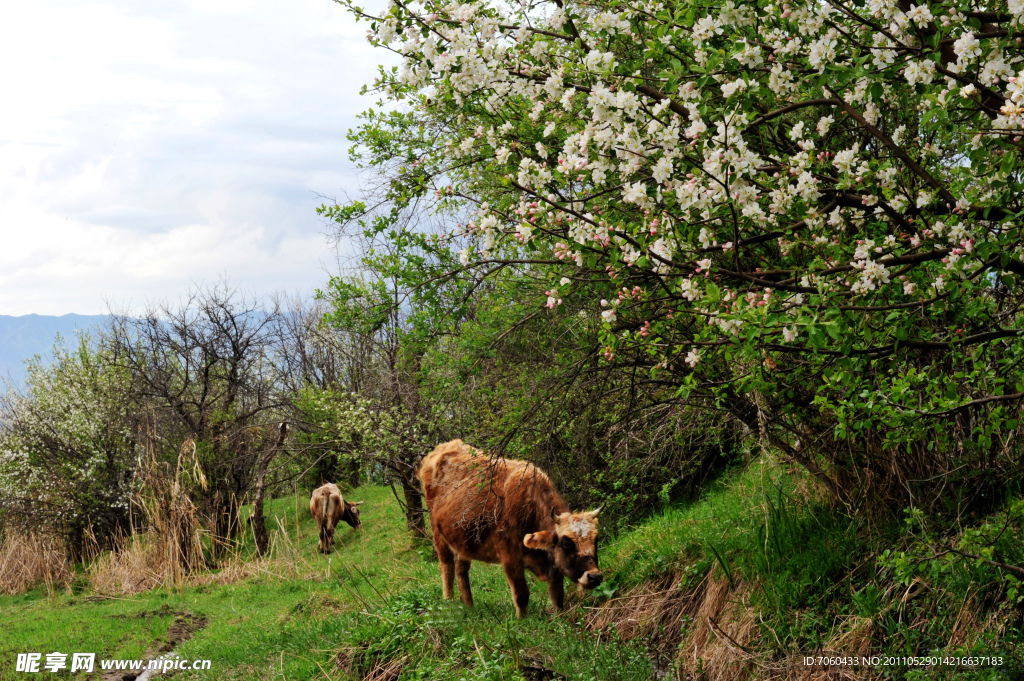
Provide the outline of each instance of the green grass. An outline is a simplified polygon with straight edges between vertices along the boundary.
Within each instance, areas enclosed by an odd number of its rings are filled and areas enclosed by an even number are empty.
[[[0,679],[15,679],[14,660],[19,652],[95,652],[99,658],[139,658],[157,648],[176,612],[206,619],[207,625],[177,649],[185,659],[212,659],[212,670],[181,676],[206,679],[285,678],[289,679],[350,678],[334,665],[337,650],[370,641],[382,642],[404,630],[403,644],[413,649],[421,642],[413,629],[429,637],[428,618],[436,639],[445,641],[449,661],[430,659],[407,678],[435,678],[437,665],[474,669],[472,678],[510,678],[506,654],[513,640],[530,660],[574,673],[571,679],[650,679],[650,663],[640,650],[610,643],[582,630],[575,621],[543,612],[548,605],[545,585],[533,580],[529,619],[517,622],[501,567],[474,563],[472,574],[476,609],[466,609],[458,601],[446,603],[441,598],[439,573],[428,543],[411,538],[390,488],[362,487],[352,497],[365,500],[360,533],[343,524],[335,536],[335,552],[327,558],[317,552],[317,532],[304,498],[283,497],[267,504],[270,527],[285,527],[290,542],[300,549],[294,556],[269,564],[266,573],[236,584],[155,590],[126,598],[99,600],[87,594],[47,596],[39,590],[14,597],[0,597],[0,622],[4,622],[4,635],[0,637]],[[305,574],[291,578],[286,569]]]
[[[916,561],[918,528],[894,528],[885,536],[870,533],[830,506],[807,500],[799,491],[803,474],[757,462],[723,476],[695,503],[666,509],[616,537],[601,537],[601,565],[608,579],[594,594],[582,595],[569,588],[567,610],[558,616],[549,612],[545,586],[531,578],[530,617],[517,621],[501,567],[473,563],[474,610],[442,600],[437,565],[426,542],[411,538],[390,488],[362,487],[351,496],[365,500],[362,532],[339,527],[331,557],[318,555],[316,528],[302,496],[270,501],[267,512],[279,555],[257,575],[232,584],[157,590],[122,599],[98,599],[86,589],[50,598],[40,591],[0,599],[0,679],[15,679],[13,659],[18,652],[96,652],[98,658],[139,658],[158,647],[178,613],[205,619],[207,624],[177,650],[186,659],[212,659],[211,671],[178,674],[185,679],[359,679],[379,665],[402,660],[402,679],[523,679],[521,669],[550,668],[568,679],[632,681],[655,678],[647,641],[619,641],[613,631],[592,632],[584,626],[585,609],[670,572],[687,576],[680,588],[695,586],[711,570],[724,574],[749,595],[761,627],[758,652],[775,659],[813,651],[845,632],[854,618],[877,618],[874,652],[918,656],[929,651],[1002,653],[1019,666],[1020,618],[1009,618],[1000,639],[981,635],[971,649],[949,643],[963,603],[974,597],[980,612],[1007,615],[1006,588],[1013,585],[992,565]],[[1019,532],[1016,528],[1003,534],[996,556],[1023,559]],[[891,607],[913,579],[924,580],[929,589],[918,599]],[[1012,679],[1001,670],[974,670],[972,678]],[[893,667],[888,678],[904,678],[914,670]],[[961,673],[926,678],[969,678]]]
[[[367,500],[363,532],[357,533],[345,526],[336,533],[336,553],[327,559],[316,552],[316,528],[303,499],[278,498],[267,505],[272,528],[280,521],[298,552],[286,562],[271,562],[259,577],[235,584],[192,587],[179,590],[159,589],[125,598],[103,599],[86,594],[58,596],[50,600],[40,591],[0,599],[0,618],[5,630],[0,639],[0,679],[15,678],[13,660],[18,652],[96,652],[98,657],[139,657],[156,647],[177,612],[207,619],[207,626],[181,647],[181,655],[214,660],[210,678],[218,678],[229,668],[236,670],[255,669],[268,659],[263,637],[267,630],[286,632],[298,613],[319,599],[350,610],[374,591],[364,583],[337,579],[337,569],[342,562],[352,571],[357,567],[372,581],[403,588],[409,581],[425,578],[423,561],[408,537],[389,488],[363,488],[359,496]],[[288,667],[308,667],[298,656],[283,660],[277,650],[275,661]],[[306,574],[300,578],[279,578],[278,573],[287,567]]]

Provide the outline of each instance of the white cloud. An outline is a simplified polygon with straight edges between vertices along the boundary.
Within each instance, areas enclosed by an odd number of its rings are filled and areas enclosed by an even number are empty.
[[[334,195],[356,186],[344,135],[371,100],[357,96],[361,85],[371,81],[384,54],[365,42],[365,25],[357,25],[341,6],[327,0],[197,0],[190,2],[39,0],[7,7],[0,29],[0,87],[5,103],[0,114],[0,314],[104,313],[107,301],[119,304],[176,296],[193,282],[228,276],[235,284],[262,294],[280,289],[308,291],[323,283],[332,254],[315,211],[317,193]]]

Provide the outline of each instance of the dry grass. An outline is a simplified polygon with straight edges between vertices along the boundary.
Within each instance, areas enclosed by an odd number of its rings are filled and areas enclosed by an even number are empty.
[[[262,573],[280,577],[286,576],[272,566],[268,565],[269,561],[257,559],[247,561],[237,553],[229,557],[218,570],[193,570],[185,574],[181,574],[180,565],[168,560],[168,540],[155,532],[135,535],[121,543],[123,548],[103,554],[87,568],[88,582],[97,593],[105,595],[131,595],[158,587],[178,587],[234,584],[254,577]]]
[[[846,681],[859,681],[868,677],[864,670],[852,667],[832,668],[805,665],[801,655],[773,661],[767,654],[756,652],[761,648],[756,609],[750,601],[752,586],[739,581],[731,585],[724,575],[709,574],[697,585],[687,589],[678,573],[640,585],[624,596],[609,601],[591,612],[588,622],[590,628],[601,631],[614,628],[625,641],[644,637],[671,664],[664,678],[715,681]],[[872,644],[873,624],[871,619],[854,617],[826,647],[825,654],[834,653],[867,655]]]
[[[980,628],[976,611],[975,597],[972,593],[966,600],[960,609],[949,640],[946,646],[962,646],[969,642],[969,637],[976,636]]]
[[[749,587],[739,582],[733,589],[725,576],[709,574],[694,587],[686,589],[681,576],[677,573],[639,586],[624,596],[611,600],[592,611],[587,624],[593,630],[614,629],[623,640],[646,638],[664,659],[671,659],[678,679],[697,677],[711,681],[743,681],[758,664],[758,656],[750,651],[758,634],[754,611],[749,602]]]
[[[854,667],[834,667],[812,666],[805,665],[802,656],[793,656],[782,663],[774,665],[759,678],[765,681],[865,681],[873,676],[864,668]]]
[[[804,663],[804,655],[792,655],[785,659],[771,663],[763,668],[762,677],[765,681],[863,681],[872,677],[867,668],[854,666],[810,666]],[[826,643],[822,650],[814,653],[815,656],[862,657],[869,655],[875,630],[873,618],[851,616],[840,629],[839,633]]]
[[[203,533],[201,520],[189,495],[189,487],[196,486],[206,489],[206,479],[197,459],[195,443],[190,439],[181,445],[175,467],[158,461],[155,451],[151,449],[139,472],[142,485],[134,500],[135,505],[142,510],[152,536],[157,538],[151,545],[155,560],[165,566],[164,571],[176,585],[183,584],[188,575],[205,566],[202,541]]]
[[[376,663],[368,675],[364,677],[363,681],[397,681],[401,674],[408,660],[407,655],[400,658],[394,658],[389,660]]]
[[[131,595],[158,587],[178,587],[233,584],[263,575],[281,579],[307,579],[324,577],[324,567],[311,565],[302,551],[279,519],[278,529],[270,534],[270,545],[266,558],[244,556],[239,545],[235,545],[233,552],[222,558],[216,570],[194,568],[185,571],[180,559],[184,554],[180,548],[181,535],[172,530],[181,523],[166,523],[161,526],[171,528],[170,536],[154,531],[134,535],[120,542],[122,548],[102,554],[87,567],[88,582],[97,593],[105,595]]]
[[[825,645],[825,654],[852,655],[860,657],[867,656],[870,651],[875,631],[875,619],[856,616],[852,616],[841,629],[841,633],[836,636]]]
[[[344,675],[359,676],[365,681],[397,681],[409,660],[408,655],[384,660],[377,659],[366,675],[360,674],[356,662],[359,653],[357,649],[345,647],[337,651],[335,658],[335,665]]]
[[[622,639],[651,638],[662,655],[671,655],[680,640],[679,634],[687,617],[694,617],[707,580],[702,581],[695,589],[684,591],[679,588],[681,579],[678,573],[641,584],[623,596],[611,599],[589,613],[588,624],[589,629],[605,631],[613,627]]]
[[[107,595],[130,595],[159,586],[185,586],[189,577],[204,568],[201,521],[187,491],[189,482],[205,487],[206,481],[196,457],[196,445],[188,439],[181,447],[174,468],[158,460],[152,449],[138,472],[142,484],[133,501],[143,514],[149,531],[134,534],[118,542],[118,548],[97,558],[88,569],[88,580],[97,593]]]
[[[179,588],[190,586],[231,584],[263,574],[284,579],[323,577],[323,567],[311,565],[279,519],[277,531],[271,533],[270,547],[266,558],[248,559],[242,555],[240,544],[218,561],[219,569],[212,571],[204,555],[202,522],[187,492],[190,485],[205,485],[205,479],[196,461],[194,444],[188,440],[181,448],[176,465],[172,466],[160,462],[151,454],[140,474],[143,484],[133,503],[142,512],[147,530],[116,540],[115,549],[101,554],[93,539],[91,557],[85,575],[92,588],[99,594],[107,596],[128,596],[159,587]],[[57,541],[33,534],[10,533],[0,546],[0,593],[16,594],[44,583],[49,593],[70,584],[74,576],[65,548]]]
[[[638,586],[626,595],[609,601],[589,613],[588,626],[594,630],[614,629],[623,640],[646,639],[664,660],[671,660],[670,672],[666,677],[680,680],[698,678],[710,681],[748,681],[754,679],[769,681],[854,681],[867,678],[864,671],[854,668],[827,668],[805,666],[801,655],[777,661],[758,651],[760,632],[756,610],[750,600],[752,586],[739,581],[731,586],[724,575],[709,574],[696,586],[686,588],[679,574],[675,573]],[[824,653],[868,655],[874,630],[872,619],[854,617],[826,647]]]
[[[68,588],[73,578],[73,572],[67,557],[67,550],[59,540],[36,534],[24,534],[9,532],[0,544],[0,593],[9,594],[18,594],[41,585],[45,587],[48,594],[52,596],[58,588]]]
[[[158,540],[154,540],[150,535],[135,535],[129,539],[121,542],[122,549],[100,555],[87,569],[87,578],[92,588],[98,593],[104,595],[130,595],[151,589],[164,583],[166,567],[161,561],[162,552],[157,546]]]
[[[750,648],[758,633],[754,609],[749,602],[750,587],[739,581],[732,587],[724,575],[715,576],[709,575],[706,579],[707,584],[692,627],[680,645],[676,660],[681,670],[690,675],[702,674],[711,681],[742,681],[749,678],[759,659]]]

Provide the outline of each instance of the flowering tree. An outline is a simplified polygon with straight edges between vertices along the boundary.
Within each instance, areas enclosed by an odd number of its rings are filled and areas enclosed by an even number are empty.
[[[357,17],[370,21],[369,42],[402,55],[402,67],[383,72],[373,87],[393,101],[412,102],[400,113],[370,112],[357,140],[368,164],[388,173],[392,202],[433,201],[437,209],[470,216],[466,224],[415,244],[433,257],[418,260],[411,278],[421,289],[436,281],[480,278],[511,266],[547,280],[543,304],[556,315],[570,296],[582,297],[604,324],[603,353],[606,362],[630,361],[687,394],[710,398],[812,472],[840,499],[851,480],[882,476],[903,486],[927,469],[953,470],[956,456],[984,466],[1004,466],[1024,387],[1020,379],[1021,173],[1017,162],[1024,119],[1021,1],[896,3],[885,0],[691,3],[541,2],[516,4],[393,0],[379,17],[344,2]]]
[[[54,362],[47,367],[39,357],[28,363],[25,394],[9,388],[0,398],[0,518],[7,527],[22,527],[57,534],[66,539],[74,553],[81,555],[89,536],[103,545],[129,531],[130,499],[138,487],[135,476],[137,464],[136,437],[138,403],[131,396],[129,375],[110,365],[108,353],[93,348],[90,340],[84,336],[74,352],[59,344],[54,347]]]

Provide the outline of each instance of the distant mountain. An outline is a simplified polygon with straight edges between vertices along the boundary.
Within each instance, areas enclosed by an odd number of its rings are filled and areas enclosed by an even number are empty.
[[[10,379],[19,386],[24,380],[24,361],[36,355],[48,356],[51,352],[57,335],[61,335],[70,347],[76,343],[76,331],[85,331],[92,330],[107,319],[107,315],[86,315],[68,314],[60,316],[29,315],[13,316],[0,315],[0,376]]]

